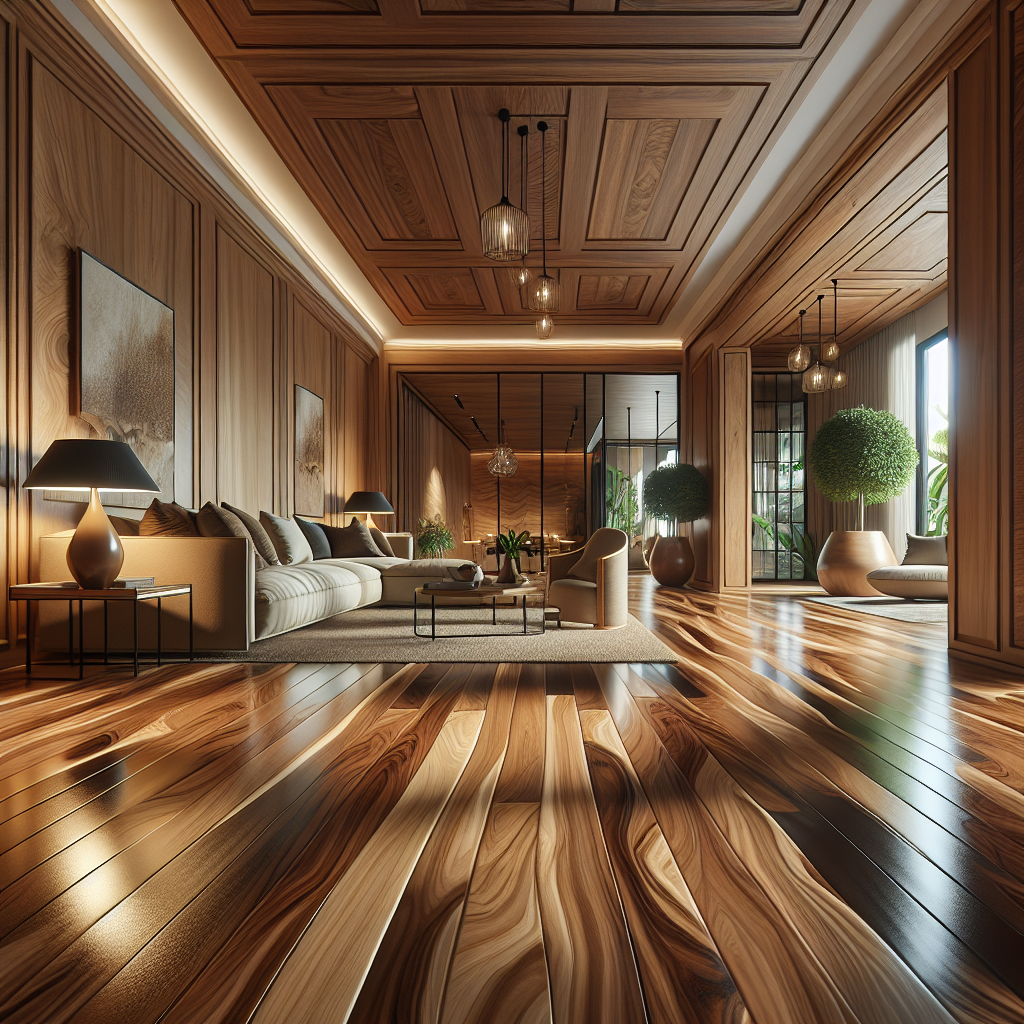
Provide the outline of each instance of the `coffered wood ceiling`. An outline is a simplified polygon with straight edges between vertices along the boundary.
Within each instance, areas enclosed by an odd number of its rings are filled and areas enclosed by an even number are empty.
[[[399,320],[406,325],[509,324],[533,320],[502,268],[480,253],[479,215],[500,197],[499,107],[546,117],[554,125],[548,140],[548,262],[561,276],[561,323],[649,326],[662,323],[714,237],[739,187],[818,56],[850,12],[852,0],[432,0],[178,0],[178,8],[339,238]],[[540,135],[529,138],[529,209],[534,233],[530,264],[540,263]],[[905,265],[939,228],[926,219],[890,249],[868,256]],[[514,169],[510,195],[519,195],[518,168]]]

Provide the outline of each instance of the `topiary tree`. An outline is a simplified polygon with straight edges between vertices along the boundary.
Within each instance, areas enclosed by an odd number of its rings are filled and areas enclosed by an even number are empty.
[[[691,522],[706,515],[709,507],[709,490],[706,479],[693,465],[677,463],[664,466],[652,472],[644,481],[643,498],[645,514],[651,518],[681,522]]]
[[[858,530],[863,530],[865,504],[880,504],[900,494],[913,479],[920,458],[915,443],[906,426],[893,413],[861,407],[841,410],[819,427],[809,451],[809,465],[815,483],[825,496],[836,502],[858,500]]]

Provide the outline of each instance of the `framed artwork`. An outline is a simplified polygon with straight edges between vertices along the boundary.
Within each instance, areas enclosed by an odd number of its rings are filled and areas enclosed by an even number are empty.
[[[295,426],[294,507],[296,514],[321,518],[325,512],[324,463],[324,399],[300,385],[295,385],[295,397],[294,404]]]
[[[78,254],[78,322],[77,373],[72,374],[72,411],[88,423],[99,437],[127,442],[161,489],[160,500],[174,501],[175,439],[175,371],[174,310],[108,267],[82,249]],[[147,494],[104,494],[104,503],[132,507],[147,507],[155,495]]]

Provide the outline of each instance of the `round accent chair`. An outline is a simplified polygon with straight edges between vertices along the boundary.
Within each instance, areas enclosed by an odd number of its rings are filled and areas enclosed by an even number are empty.
[[[611,528],[601,528],[594,533],[583,548],[547,558],[548,584],[547,605],[559,609],[559,626],[562,621],[591,624],[600,629],[618,628],[626,625],[628,613],[628,539],[625,532]]]

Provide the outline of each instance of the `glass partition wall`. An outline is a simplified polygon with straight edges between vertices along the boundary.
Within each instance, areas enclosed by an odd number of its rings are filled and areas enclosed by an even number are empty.
[[[443,425],[470,451],[469,525],[448,523],[460,536],[468,528],[474,535],[463,539],[480,563],[491,572],[500,564],[494,537],[500,532],[529,530],[533,543],[520,559],[523,571],[541,570],[550,554],[580,546],[595,529],[605,525],[622,528],[632,537],[651,534],[658,525],[644,522],[642,515],[643,482],[656,467],[678,459],[678,374],[527,373],[453,374],[440,372],[404,375],[404,381],[434,410]],[[494,477],[486,466],[502,436],[519,463],[513,477]],[[400,423],[399,436],[408,442],[399,446],[399,490],[409,475],[403,464],[416,460],[418,440]],[[406,516],[416,518],[417,493],[398,494]]]

